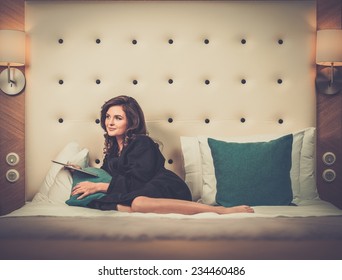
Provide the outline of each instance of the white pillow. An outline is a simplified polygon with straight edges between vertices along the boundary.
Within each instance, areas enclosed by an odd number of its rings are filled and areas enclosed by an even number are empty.
[[[181,137],[181,146],[184,165],[185,173],[185,181],[189,188],[191,192],[193,201],[198,201],[201,199],[203,191],[202,188],[202,177],[201,156],[197,137]]]
[[[65,169],[61,169],[58,173],[55,178],[54,184],[51,187],[48,194],[47,199],[49,202],[56,203],[60,203],[64,204],[66,200],[70,197],[71,190],[73,181],[72,176],[69,171]]]
[[[62,168],[58,173],[55,178],[54,182],[50,188],[48,195],[48,200],[53,203],[60,203],[64,204],[65,202],[70,196],[72,185],[72,176],[69,171]],[[83,149],[77,154],[69,160],[69,163],[77,165],[83,168],[88,167],[89,159],[89,153],[88,149]]]
[[[319,195],[317,190],[315,170],[316,170],[315,160],[316,156],[315,150],[316,144],[316,132],[315,128],[309,128],[305,130],[303,142],[303,147],[301,152],[300,171],[300,200],[312,200],[319,199]]]
[[[206,204],[215,205],[216,189],[216,180],[214,167],[210,149],[207,142],[207,137],[202,136],[200,137],[181,137],[181,144],[184,160],[185,176],[185,180],[191,191],[198,195],[192,200],[199,200]],[[299,203],[300,199],[305,199],[301,193],[301,182],[306,182],[305,189],[313,198],[316,188],[314,177],[314,168],[313,164],[314,156],[312,155],[314,150],[314,145],[311,146],[315,128],[309,128],[293,133],[294,138],[292,148],[292,165],[290,174],[293,193],[293,203]],[[236,137],[230,137],[216,138],[229,142],[239,142],[243,143],[250,142],[259,142],[272,140],[284,135],[254,135],[256,136]],[[307,156],[303,159],[302,155],[303,143],[305,143],[304,149]],[[305,164],[306,168],[301,173],[301,165]],[[308,174],[310,174],[310,179],[308,179]],[[305,197],[309,196],[305,193]]]
[[[63,167],[62,165],[54,164],[52,164],[42,183],[38,192],[35,196],[34,195],[33,201],[38,201],[47,200],[48,194],[51,186],[54,184],[55,178],[58,173]],[[56,161],[63,162],[67,162],[71,159],[78,153],[80,152],[80,148],[78,143],[74,142],[70,142],[62,149],[55,158]]]

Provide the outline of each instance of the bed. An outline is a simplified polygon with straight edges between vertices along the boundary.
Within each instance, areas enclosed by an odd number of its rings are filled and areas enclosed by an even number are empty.
[[[320,199],[313,183],[313,147],[314,128],[309,128],[292,134],[294,139],[291,149],[292,161],[290,173],[292,193],[290,206],[274,200],[274,196],[262,202],[255,199],[265,199],[254,192],[250,202],[258,205],[254,207],[255,214],[241,213],[221,215],[210,213],[204,213],[195,215],[126,213],[114,211],[101,211],[78,206],[69,206],[64,202],[69,199],[72,183],[72,175],[60,165],[52,164],[39,190],[32,200],[23,207],[0,219],[1,257],[7,259],[194,259],[340,259],[342,240],[342,211],[331,204]],[[210,149],[205,137],[182,137],[182,146],[187,173],[186,180],[191,189],[194,199],[199,203],[216,204],[221,190],[217,188],[220,178],[210,173],[216,170],[213,160],[206,149]],[[71,142],[56,156],[56,160],[64,162],[69,161],[84,167],[88,166],[90,152],[85,148],[80,148],[77,143]],[[272,143],[274,136],[259,135],[256,142],[256,137],[231,138],[219,141],[231,144],[250,144],[255,145]],[[232,198],[234,190],[232,185],[228,199]],[[272,189],[265,194],[272,195]],[[204,183],[196,184],[199,179]],[[276,136],[275,140],[284,138]]]
[[[342,210],[320,199],[316,186],[316,134],[314,74],[314,53],[316,22],[315,1],[106,1],[92,2],[26,1],[26,29],[29,45],[29,63],[26,69],[26,205],[0,218],[0,259],[342,259]],[[124,213],[69,206],[64,202],[71,196],[72,176],[50,160],[76,163],[84,167],[100,168],[103,157],[103,134],[98,121],[99,107],[116,93],[131,95],[137,99],[145,113],[150,136],[159,142],[167,167],[184,179],[190,188],[194,202],[215,205],[219,203],[236,203],[251,204],[255,212],[224,215],[205,213],[196,215]],[[250,186],[252,182],[259,182],[257,188]],[[256,150],[263,156],[252,156]],[[90,67],[83,67],[85,60]]]

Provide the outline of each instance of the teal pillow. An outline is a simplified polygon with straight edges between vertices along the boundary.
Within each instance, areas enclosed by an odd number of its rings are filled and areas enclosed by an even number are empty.
[[[112,177],[104,170],[100,168],[88,167],[86,168],[82,168],[85,170],[95,174],[99,176],[97,177],[96,177],[75,171],[72,176],[73,177],[73,181],[72,188],[73,188],[79,183],[84,181],[97,182],[104,182],[108,183],[111,181]],[[66,202],[69,206],[80,206],[87,207],[87,206],[92,200],[97,199],[98,199],[104,196],[105,194],[101,192],[97,193],[95,193],[87,196],[81,199],[77,199],[78,195],[71,196]]]
[[[220,205],[228,207],[245,204],[252,206],[265,205],[290,205],[293,198],[290,175],[293,135],[291,134],[268,142],[246,143],[238,143],[226,142],[208,138],[208,143],[212,153],[217,183],[217,187],[216,202]]]

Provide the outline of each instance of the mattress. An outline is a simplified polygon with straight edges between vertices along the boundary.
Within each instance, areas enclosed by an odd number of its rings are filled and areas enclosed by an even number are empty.
[[[319,200],[303,201],[301,205],[295,206],[262,206],[254,207],[255,213],[250,214],[244,213],[221,215],[210,213],[204,213],[193,215],[165,214],[126,213],[114,211],[103,211],[80,207],[71,207],[66,205],[43,202],[30,202],[20,209],[0,218],[0,242],[3,248],[1,255],[1,259],[32,258],[118,258],[108,247],[110,243],[114,247],[116,252],[120,252],[120,256],[128,259],[161,258],[199,258],[204,259],[237,257],[242,258],[291,258],[338,259],[342,257],[341,250],[335,250],[342,245],[342,211],[327,202]],[[104,249],[97,254],[89,251],[78,253],[78,245],[84,249],[89,245]],[[249,251],[241,256],[241,246],[253,247],[257,246],[253,252]],[[15,245],[27,248],[26,252],[14,249]],[[180,250],[188,247],[189,252],[184,255]],[[271,256],[266,252],[272,248],[273,252]],[[302,246],[312,248],[305,251]],[[74,244],[68,247],[64,244]],[[293,250],[294,245],[297,250]]]

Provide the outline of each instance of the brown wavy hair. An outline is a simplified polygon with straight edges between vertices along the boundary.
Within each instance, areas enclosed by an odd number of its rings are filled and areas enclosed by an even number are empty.
[[[119,150],[117,142],[115,137],[110,137],[107,133],[105,123],[107,111],[113,106],[121,106],[126,115],[127,121],[127,129],[125,133],[124,142],[124,147],[128,145],[137,135],[148,135],[145,120],[144,114],[140,106],[137,101],[133,98],[125,95],[120,95],[109,100],[102,106],[101,111],[101,126],[105,132],[104,136],[105,140],[104,149],[104,154],[118,155]]]

